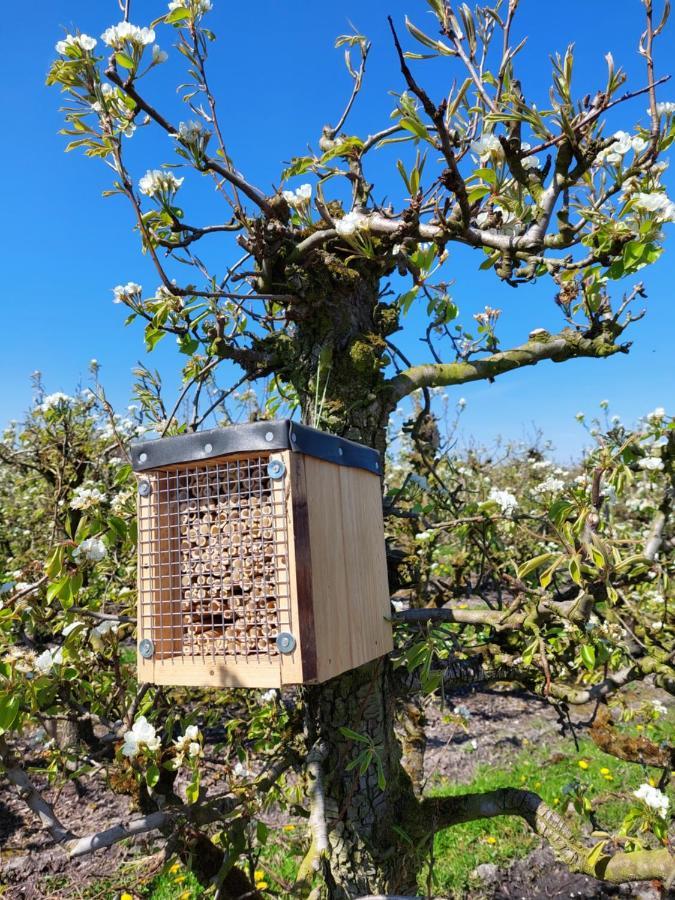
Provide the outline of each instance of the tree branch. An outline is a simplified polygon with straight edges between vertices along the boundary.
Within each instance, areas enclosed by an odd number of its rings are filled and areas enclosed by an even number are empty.
[[[660,879],[666,881],[675,875],[675,859],[666,848],[628,853],[601,854],[595,862],[590,857],[591,849],[577,843],[564,820],[544,803],[536,793],[511,787],[493,791],[446,797],[427,797],[422,803],[422,813],[435,830],[440,830],[460,823],[507,815],[514,815],[523,818],[533,830],[547,841],[558,859],[573,872],[579,872],[601,880],[616,883],[640,880]]]
[[[534,332],[526,343],[507,351],[501,351],[483,359],[442,364],[425,364],[412,367],[402,372],[388,382],[391,393],[391,401],[395,404],[418,389],[462,384],[478,380],[491,380],[497,376],[522,367],[535,365],[544,360],[563,362],[574,358],[587,357],[604,358],[619,352],[628,352],[629,344],[615,344],[615,339],[621,331],[618,326],[611,330],[605,330],[592,336],[568,328],[553,336],[546,332]]]

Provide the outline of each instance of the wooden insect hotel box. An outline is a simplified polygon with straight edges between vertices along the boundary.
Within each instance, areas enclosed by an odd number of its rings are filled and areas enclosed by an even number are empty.
[[[372,449],[290,421],[255,423],[136,443],[132,448],[132,463],[138,475],[138,637],[139,681],[174,685],[265,687],[321,682],[390,652],[392,641],[380,485],[380,456]]]

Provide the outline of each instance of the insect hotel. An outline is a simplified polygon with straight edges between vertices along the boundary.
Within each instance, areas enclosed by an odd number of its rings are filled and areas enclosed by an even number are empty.
[[[289,421],[261,422],[136,443],[132,448],[132,463],[138,475],[138,676],[140,681],[176,685],[268,687],[324,681],[391,651],[392,641],[380,487],[380,455],[365,446]]]

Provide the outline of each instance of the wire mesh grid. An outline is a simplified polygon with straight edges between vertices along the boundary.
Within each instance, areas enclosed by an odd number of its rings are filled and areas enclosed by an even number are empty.
[[[271,479],[268,473],[269,454],[225,460],[202,465],[178,467],[146,473],[151,489],[149,496],[139,500],[139,622],[141,639],[150,637],[154,646],[154,658],[179,662],[224,659],[229,662],[280,662],[276,638],[281,631],[291,631],[290,588],[285,490],[282,481]]]

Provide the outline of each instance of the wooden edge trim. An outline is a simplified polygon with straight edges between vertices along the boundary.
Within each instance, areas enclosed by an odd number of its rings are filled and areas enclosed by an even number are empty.
[[[304,455],[297,453],[289,453],[291,470],[290,476],[294,542],[299,639],[304,683],[317,681],[316,637],[314,615],[309,520],[306,485]]]

